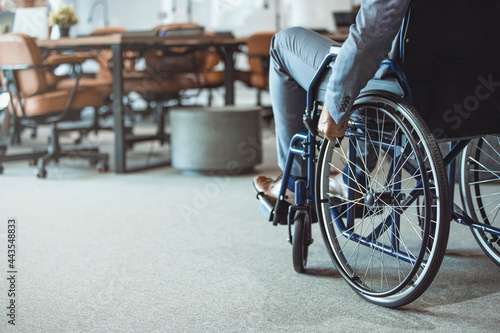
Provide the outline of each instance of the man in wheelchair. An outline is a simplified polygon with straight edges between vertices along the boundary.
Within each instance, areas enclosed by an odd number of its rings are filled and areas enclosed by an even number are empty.
[[[495,188],[500,180],[500,88],[500,64],[497,58],[500,51],[496,38],[500,35],[500,0],[446,0],[364,0],[346,41],[342,46],[306,29],[290,28],[275,34],[271,44],[270,89],[276,126],[278,162],[284,174],[275,180],[265,176],[255,176],[254,186],[261,201],[259,209],[274,224],[288,224],[294,269],[301,274],[305,271],[309,246],[312,242],[311,223],[317,221],[330,256],[341,275],[359,295],[370,302],[388,307],[407,305],[422,295],[437,274],[446,250],[451,219],[471,228],[480,246],[493,261],[500,266],[500,200]],[[455,163],[460,163],[460,193],[462,208],[453,202],[455,186]],[[438,142],[449,143],[449,150],[444,157]],[[385,60],[391,50],[392,56]]]
[[[342,47],[337,43],[312,31],[297,26],[283,30],[276,34],[271,42],[270,91],[275,121],[278,157],[278,165],[284,170],[291,138],[297,133],[307,131],[302,121],[307,95],[307,88],[326,55],[330,52],[333,45],[339,51],[336,60],[331,64],[332,73],[328,81],[323,108],[318,123],[318,132],[331,141],[343,136],[347,128],[347,123],[353,103],[361,90],[376,73],[382,60],[388,55],[407,11],[410,0],[364,0],[361,5],[355,24],[351,27],[349,35]],[[254,178],[254,186],[257,192],[263,193],[270,199],[275,201],[279,194],[282,178],[274,179],[261,175]],[[291,175],[288,182],[287,201],[293,202],[294,183],[298,179],[305,179],[307,175],[306,160],[294,159]],[[331,181],[331,191],[341,196],[345,196],[345,178],[339,173]],[[367,167],[373,168],[374,164]],[[371,154],[368,150],[365,154]]]

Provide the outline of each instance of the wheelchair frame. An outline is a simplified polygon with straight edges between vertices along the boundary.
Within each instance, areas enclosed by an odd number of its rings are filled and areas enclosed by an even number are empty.
[[[336,53],[329,53],[325,58],[310,84],[307,95],[307,104],[304,116],[304,123],[308,129],[308,133],[298,133],[292,138],[285,167],[279,197],[274,207],[267,202],[267,212],[274,225],[281,224],[288,224],[289,240],[293,247],[293,261],[295,270],[300,273],[304,272],[307,260],[307,247],[312,243],[311,232],[312,213],[310,206],[315,203],[319,212],[321,202],[316,202],[316,176],[318,172],[316,168],[317,157],[316,151],[324,141],[317,141],[317,122],[321,110],[320,103],[315,98],[317,89],[332,60],[336,57]],[[500,237],[500,229],[484,223],[477,222],[462,209],[453,203],[456,159],[473,139],[465,139],[450,143],[451,147],[449,152],[443,158],[444,167],[447,168],[447,181],[452,205],[451,210],[451,219],[475,229]],[[424,247],[418,256],[406,255],[398,250],[399,242],[397,234],[391,239],[392,246],[381,246],[376,242],[377,231],[399,225],[399,218],[397,214],[379,225],[372,233],[375,238],[364,238],[346,230],[342,231],[343,236],[358,242],[364,246],[370,247],[389,255],[411,263],[421,263],[412,268],[416,271],[422,265]],[[286,192],[291,173],[294,158],[302,158],[307,160],[307,179],[295,181],[295,201],[293,205],[289,205],[286,201]],[[400,67],[393,60],[387,60],[382,63],[388,65],[395,71],[407,96],[411,96],[411,90]],[[425,287],[414,296],[403,301],[389,302],[380,302],[368,293],[366,299],[381,306],[394,307],[404,305],[418,298],[427,287]],[[347,229],[353,228],[355,216],[354,205],[348,201],[346,211]],[[354,194],[351,188],[354,174],[351,168],[347,183],[349,190],[349,200]],[[356,152],[350,140],[349,145],[349,160],[353,161],[356,157]],[[363,126],[349,119],[349,127]],[[407,283],[412,284],[413,273],[408,275]],[[419,194],[417,190],[414,194],[414,201]],[[265,197],[257,195],[259,199],[265,201]],[[292,231],[292,224],[296,225],[295,232]],[[293,241],[300,238],[300,244]],[[391,290],[392,295],[399,290]],[[349,137],[349,128],[345,135]],[[301,219],[299,227],[297,218]],[[450,220],[442,222],[449,224]],[[341,138],[336,145],[340,145]],[[304,214],[309,217],[304,219]],[[434,278],[436,271],[430,280]],[[430,210],[428,206],[424,209]]]

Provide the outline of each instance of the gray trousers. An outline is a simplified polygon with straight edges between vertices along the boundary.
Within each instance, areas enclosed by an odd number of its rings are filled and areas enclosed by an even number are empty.
[[[330,39],[306,29],[298,27],[292,27],[279,32],[272,38],[270,53],[271,58],[270,63],[269,85],[276,129],[278,160],[279,167],[283,170],[285,165],[291,138],[298,132],[307,132],[302,120],[306,105],[307,89],[311,80],[332,46],[338,44]],[[292,167],[292,175],[299,177],[307,177],[307,172],[306,162],[297,157]]]
[[[310,30],[298,27],[292,27],[278,32],[272,39],[270,51],[271,58],[270,63],[270,90],[276,129],[278,160],[279,167],[283,170],[285,166],[291,138],[298,132],[308,132],[303,123],[303,116],[306,105],[307,90],[312,79],[329,51],[331,46],[340,44]],[[307,177],[307,162],[299,158],[295,158],[291,174],[295,177]],[[376,155],[360,149],[372,168],[376,162]]]

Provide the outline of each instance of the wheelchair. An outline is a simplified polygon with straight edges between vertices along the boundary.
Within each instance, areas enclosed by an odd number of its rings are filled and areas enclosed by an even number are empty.
[[[451,219],[467,226],[487,256],[500,266],[500,194],[492,185],[500,185],[500,131],[498,124],[454,132],[452,127],[443,135],[441,126],[435,127],[413,105],[411,83],[401,65],[402,61],[386,60],[382,65],[392,68],[394,75],[389,78],[371,80],[355,101],[344,137],[331,142],[318,136],[317,123],[322,107],[322,100],[330,72],[329,64],[336,56],[335,51],[327,55],[310,84],[304,121],[309,133],[297,133],[291,141],[288,158],[283,173],[282,187],[277,203],[270,202],[262,192],[256,195],[261,200],[260,209],[274,225],[288,224],[294,269],[300,273],[306,272],[308,248],[312,243],[312,223],[317,221],[331,259],[349,286],[365,300],[386,307],[398,307],[411,303],[423,294],[436,276],[445,254]],[[286,201],[285,193],[294,157],[306,159],[308,167],[308,179],[295,181],[295,203],[290,205]],[[400,32],[400,44],[404,44],[412,32],[409,23],[410,12],[419,13],[412,5]],[[346,195],[340,196],[329,190],[333,175],[341,175]],[[460,171],[459,186],[462,208],[453,201],[455,190],[455,170],[457,163]],[[483,111],[492,115],[490,119],[498,120],[500,98],[496,93],[491,100],[493,109]],[[443,158],[442,143],[447,143],[450,148]],[[500,73],[496,68],[493,79]],[[400,49],[399,60],[405,51]]]

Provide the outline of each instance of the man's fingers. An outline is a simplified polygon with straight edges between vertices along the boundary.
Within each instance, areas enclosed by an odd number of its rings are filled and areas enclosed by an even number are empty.
[[[345,132],[345,130],[337,130],[333,131],[329,131],[324,133],[325,137],[330,141],[334,141],[338,138],[344,136]]]
[[[348,126],[348,120],[341,123],[337,124],[330,115],[326,108],[324,108],[321,113],[320,118],[318,124],[318,129],[319,133],[324,134],[327,139],[334,142],[337,138],[344,136],[346,130]]]
[[[348,127],[348,122],[346,119],[346,121],[342,123],[342,128],[341,126],[343,134],[342,134],[343,136]]]

